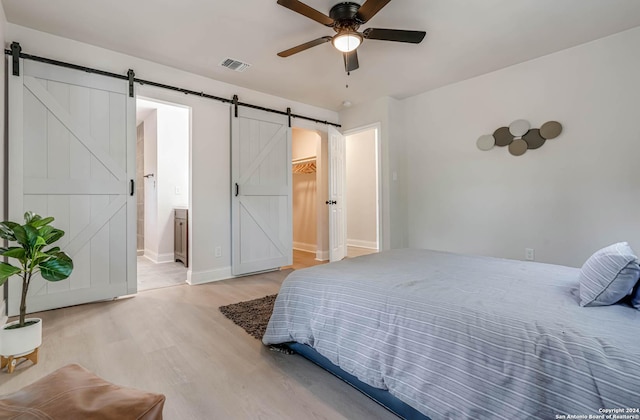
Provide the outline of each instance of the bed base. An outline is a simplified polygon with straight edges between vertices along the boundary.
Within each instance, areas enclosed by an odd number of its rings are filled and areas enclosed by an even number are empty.
[[[345,382],[364,394],[396,415],[403,419],[410,420],[430,420],[430,418],[415,409],[392,395],[387,391],[373,387],[361,381],[356,377],[346,372],[331,362],[308,345],[297,343],[286,343],[288,348],[319,366]]]

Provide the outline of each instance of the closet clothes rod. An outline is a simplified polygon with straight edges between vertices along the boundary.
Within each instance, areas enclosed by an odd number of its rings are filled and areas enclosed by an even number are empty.
[[[296,159],[292,161],[292,169],[293,173],[310,174],[315,173],[317,168],[316,167],[316,156],[311,157],[303,158]]]
[[[292,160],[292,165],[307,163],[315,162],[316,161],[316,157],[308,157],[306,158],[301,158]]]

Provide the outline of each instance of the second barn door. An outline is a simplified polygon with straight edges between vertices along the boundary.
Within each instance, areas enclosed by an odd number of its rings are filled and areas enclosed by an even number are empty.
[[[231,118],[231,151],[232,171],[231,175],[232,229],[232,275],[240,275],[269,270],[292,264],[292,182],[291,159],[291,130],[286,116],[249,108],[239,107],[236,114],[233,107]]]

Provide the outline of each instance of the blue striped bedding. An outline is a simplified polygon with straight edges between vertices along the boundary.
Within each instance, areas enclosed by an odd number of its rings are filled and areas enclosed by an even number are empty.
[[[266,345],[293,341],[309,345],[336,365],[371,386],[387,390],[394,396],[434,419],[554,419],[564,415],[598,415],[601,409],[640,408],[640,311],[624,304],[587,308],[579,306],[578,279],[579,269],[554,265],[413,249],[389,251],[295,271],[283,283],[263,340]]]

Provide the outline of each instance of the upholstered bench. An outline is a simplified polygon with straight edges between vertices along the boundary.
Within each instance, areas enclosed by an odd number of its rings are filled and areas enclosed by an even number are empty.
[[[58,419],[62,420],[83,419],[97,420],[102,419],[162,419],[162,412],[165,400],[164,395],[118,386],[104,380],[77,364],[72,364],[61,368],[35,382],[12,394],[0,397],[0,420],[9,419]]]

